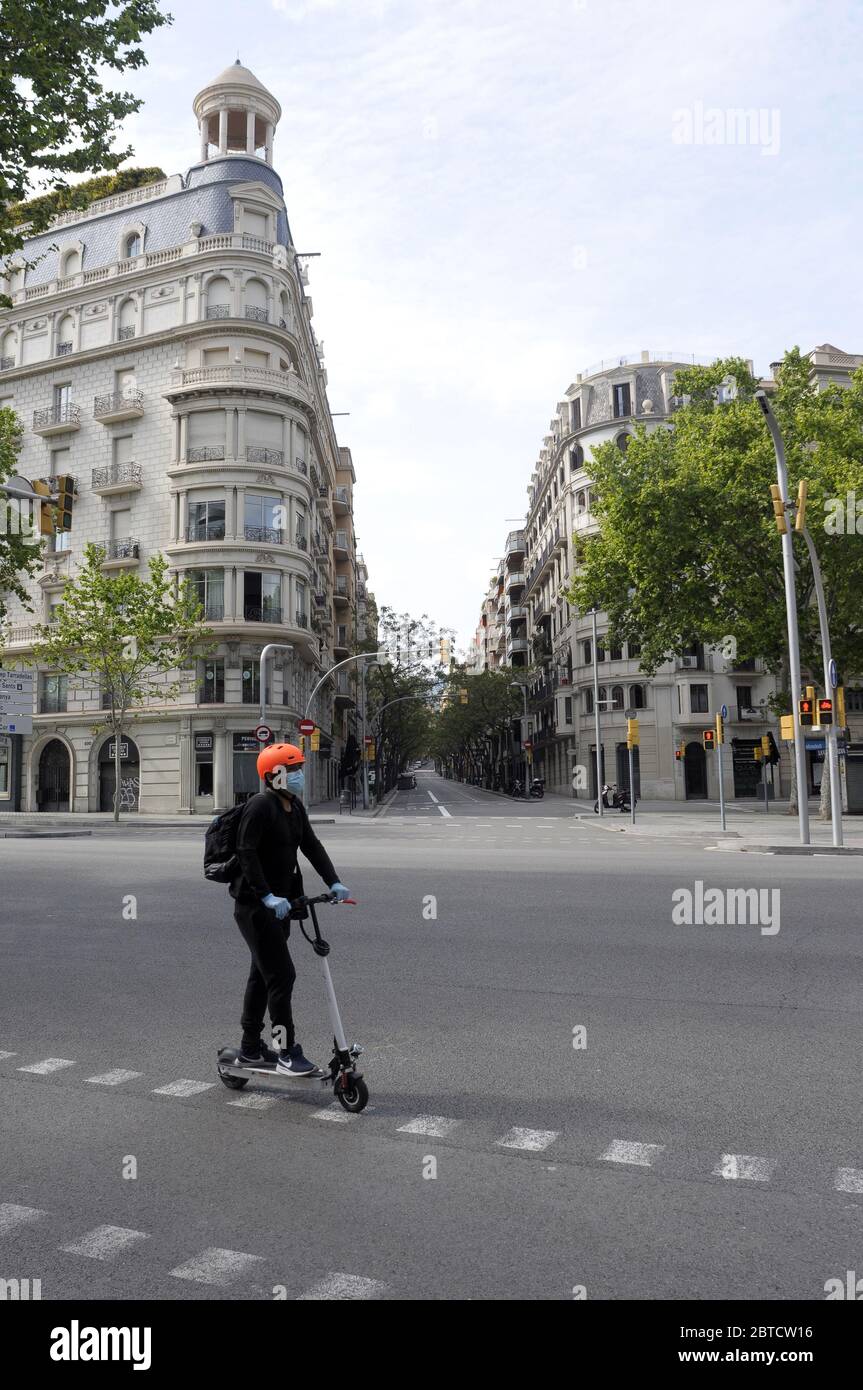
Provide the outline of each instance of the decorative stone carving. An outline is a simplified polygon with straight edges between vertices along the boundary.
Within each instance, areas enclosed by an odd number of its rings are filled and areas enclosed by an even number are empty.
[[[257,473],[254,481],[268,483],[276,486],[276,480],[273,474],[267,473]]]
[[[270,552],[260,552],[255,554],[255,562],[277,564],[277,557]]]

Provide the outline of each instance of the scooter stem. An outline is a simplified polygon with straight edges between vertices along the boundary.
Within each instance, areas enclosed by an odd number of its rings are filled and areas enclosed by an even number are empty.
[[[328,962],[325,956],[319,956],[319,961],[323,977],[332,1028],[337,1047],[342,1052],[347,1051],[348,1046],[339,1011]]]

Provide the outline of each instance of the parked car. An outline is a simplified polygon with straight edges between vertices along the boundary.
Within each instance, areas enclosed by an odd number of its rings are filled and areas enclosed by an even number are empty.
[[[408,790],[415,789],[417,784],[415,776],[411,773],[406,772],[399,775],[397,785],[397,790]]]

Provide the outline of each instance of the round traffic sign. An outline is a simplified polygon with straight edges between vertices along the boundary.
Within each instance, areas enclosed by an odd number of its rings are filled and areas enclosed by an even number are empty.
[[[367,734],[364,738],[364,744],[367,746],[371,746],[374,741],[373,736]]]
[[[254,734],[256,739],[259,743],[266,744],[272,739],[272,731],[268,726],[261,724],[255,728]]]
[[[306,719],[301,719],[298,724],[298,728],[301,734],[306,735],[313,733],[315,728],[314,720]]]
[[[835,660],[831,658],[829,665],[828,672],[830,684],[833,689],[838,688],[838,673]]]
[[[721,717],[725,720],[728,716],[728,708],[726,704],[723,704],[721,708]]]

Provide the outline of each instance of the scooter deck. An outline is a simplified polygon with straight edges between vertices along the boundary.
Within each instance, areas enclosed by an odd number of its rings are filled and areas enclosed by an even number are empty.
[[[300,1076],[278,1071],[275,1065],[250,1066],[239,1062],[235,1053],[223,1049],[219,1054],[218,1067],[220,1072],[233,1077],[246,1078],[256,1075],[263,1076],[290,1083],[312,1080],[319,1080],[329,1076],[328,1072],[318,1067],[313,1071]]]

